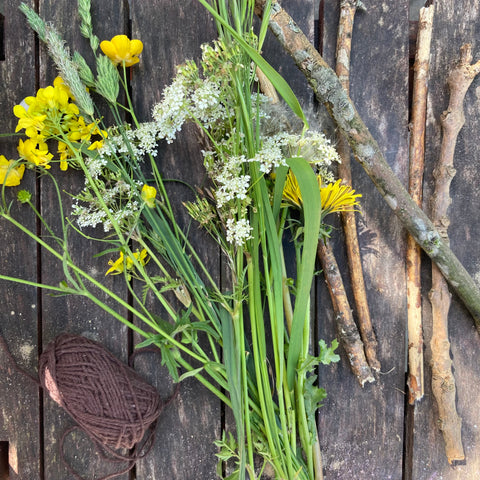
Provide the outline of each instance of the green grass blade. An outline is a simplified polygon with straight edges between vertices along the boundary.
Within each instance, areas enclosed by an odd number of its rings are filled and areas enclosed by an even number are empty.
[[[287,362],[287,381],[289,389],[293,389],[296,369],[302,346],[302,340],[305,320],[308,315],[308,309],[311,287],[314,275],[316,252],[320,227],[321,203],[317,178],[310,165],[303,158],[292,158],[286,161],[292,170],[298,182],[303,200],[304,230],[304,235],[301,262],[298,268],[297,291],[293,315],[292,326]]]
[[[232,36],[250,57],[255,64],[260,68],[270,81],[280,95],[298,117],[308,126],[308,122],[298,100],[294,93],[288,84],[278,72],[252,47],[224,20],[206,0],[198,0],[214,17],[216,21],[220,23]]]

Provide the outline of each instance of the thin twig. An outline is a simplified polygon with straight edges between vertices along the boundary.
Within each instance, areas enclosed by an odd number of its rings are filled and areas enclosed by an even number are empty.
[[[290,54],[299,68],[306,77],[316,96],[326,107],[340,131],[347,138],[355,158],[362,166],[402,224],[437,265],[472,315],[478,331],[480,332],[480,291],[476,283],[443,239],[426,214],[418,207],[386,161],[374,139],[343,88],[336,74],[328,65],[291,17],[276,0],[272,0],[269,23],[271,30],[286,52]],[[266,0],[255,0],[257,14],[261,16]]]
[[[416,204],[421,208],[423,196],[424,148],[429,65],[430,61],[430,49],[433,26],[434,4],[420,9],[420,13],[414,69],[414,75],[412,101],[412,113],[410,129],[409,168],[409,192]],[[408,331],[408,373],[409,403],[412,404],[424,396],[424,374],[421,287],[421,249],[410,234],[408,235],[406,255]]]
[[[330,242],[321,240],[318,245],[317,250],[317,255],[321,263],[323,272],[329,289],[334,311],[337,330],[343,346],[348,357],[352,371],[360,384],[363,387],[366,382],[373,382],[375,381],[365,355],[364,346],[353,318],[342,279]]]
[[[461,419],[457,414],[455,401],[456,391],[455,382],[452,370],[452,361],[450,357],[450,343],[448,337],[448,316],[451,300],[451,295],[444,277],[436,266],[432,264],[432,287],[429,295],[432,306],[432,319],[433,325],[431,342],[432,358],[432,385],[433,393],[437,402],[439,414],[439,423],[445,443],[445,450],[448,462],[462,461],[465,457],[461,437]],[[450,190],[450,184],[455,174],[454,163],[454,154],[458,134],[465,122],[463,104],[466,93],[474,78],[480,71],[480,61],[472,65],[471,45],[465,43],[460,50],[460,60],[450,73],[447,80],[450,92],[450,98],[448,108],[441,116],[442,136],[440,155],[434,173],[436,183],[431,205],[432,215],[432,220],[444,238],[448,242],[447,230],[449,225],[448,208],[451,203]]]
[[[341,216],[345,235],[345,243],[353,293],[356,309],[359,329],[364,345],[365,354],[369,365],[374,371],[380,371],[380,363],[377,358],[377,341],[373,328],[367,298],[356,225],[355,212],[342,212]],[[363,4],[357,0],[341,0],[340,15],[338,27],[336,54],[336,73],[345,91],[349,93],[351,43],[355,13],[358,8],[364,9]],[[338,169],[339,176],[345,184],[352,185],[352,177],[350,165],[350,149],[347,141],[344,136],[340,136],[336,147],[341,159]]]

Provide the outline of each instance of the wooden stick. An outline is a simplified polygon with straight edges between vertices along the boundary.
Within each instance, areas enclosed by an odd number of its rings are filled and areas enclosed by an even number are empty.
[[[424,148],[428,83],[428,78],[431,40],[433,27],[434,3],[429,6],[420,9],[416,54],[415,58],[412,103],[412,113],[410,129],[410,142],[409,155],[410,159],[409,176],[409,192],[416,204],[421,208],[423,196]],[[408,374],[407,383],[409,390],[409,403],[412,404],[424,396],[424,374],[421,287],[421,249],[412,236],[408,234],[406,255],[408,332]]]
[[[380,371],[380,363],[377,358],[377,341],[373,328],[367,298],[356,225],[355,212],[342,212],[341,216],[345,235],[345,243],[353,294],[358,320],[358,324],[367,360],[371,368],[376,371]],[[354,18],[357,8],[365,8],[359,0],[342,0],[340,7],[340,16],[338,28],[336,52],[336,73],[343,88],[349,94],[350,60],[351,46]],[[338,169],[338,175],[346,185],[352,185],[352,178],[350,164],[350,149],[347,141],[344,136],[340,136],[336,147],[341,159]]]
[[[330,68],[294,21],[276,0],[272,0],[269,23],[271,30],[284,49],[289,53],[306,77],[316,96],[326,107],[340,131],[347,138],[355,158],[362,166],[386,201],[403,225],[436,264],[471,314],[480,333],[480,291],[475,282],[441,236],[427,216],[414,202],[383,156],[377,144],[346,93],[334,71]],[[255,0],[257,14],[261,15],[266,0]]]
[[[433,327],[431,343],[432,357],[432,387],[439,411],[439,423],[445,443],[445,452],[449,463],[464,460],[465,457],[461,437],[461,419],[457,414],[455,401],[456,391],[455,382],[452,370],[452,361],[450,357],[450,343],[448,337],[448,315],[451,297],[446,281],[436,265],[432,265],[432,286],[429,297],[432,305],[432,319]],[[471,45],[465,43],[460,50],[460,60],[450,73],[447,80],[450,92],[450,98],[448,108],[443,113],[440,119],[443,133],[440,154],[437,166],[434,170],[434,176],[436,181],[434,193],[432,197],[432,220],[448,243],[447,229],[449,224],[448,209],[451,202],[450,191],[450,184],[455,174],[454,163],[454,153],[458,134],[465,122],[463,104],[466,93],[474,78],[480,71],[480,61],[472,65]]]
[[[317,249],[317,255],[321,263],[324,275],[329,289],[334,311],[337,330],[343,346],[348,357],[352,371],[360,384],[363,387],[366,382],[373,382],[375,381],[365,355],[364,346],[353,318],[342,279],[330,242],[320,240]]]

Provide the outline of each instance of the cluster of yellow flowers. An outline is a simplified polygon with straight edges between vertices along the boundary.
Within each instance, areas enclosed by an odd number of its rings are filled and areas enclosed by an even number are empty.
[[[57,149],[59,156],[61,169],[65,171],[68,167],[68,160],[75,158],[71,147],[72,143],[80,143],[89,144],[88,149],[92,150],[100,148],[107,133],[100,130],[95,122],[86,123],[85,118],[79,114],[79,110],[68,88],[59,76],[54,81],[53,86],[39,89],[35,97],[29,95],[22,104],[14,106],[14,115],[19,118],[15,132],[24,130],[28,139],[19,141],[18,150],[21,158],[36,165],[48,169],[53,156],[49,151],[46,141],[54,138],[58,143]],[[92,135],[100,135],[100,140],[91,142]]]
[[[48,169],[54,156],[49,150],[47,141],[52,139],[57,141],[57,151],[59,158],[61,171],[68,169],[68,160],[74,160],[75,156],[72,147],[73,143],[88,145],[88,150],[95,150],[101,147],[107,135],[106,131],[100,130],[95,122],[86,122],[84,117],[79,114],[79,110],[68,87],[63,81],[61,77],[57,77],[52,86],[39,89],[35,97],[29,96],[20,104],[14,106],[14,113],[18,120],[15,132],[23,130],[27,138],[19,141],[18,152],[21,160],[9,160],[4,156],[0,154],[0,184],[7,186],[18,186],[23,177],[25,169],[25,165],[22,160],[44,168]],[[116,65],[132,66],[139,61],[138,55],[143,51],[143,43],[139,40],[131,40],[124,35],[117,35],[110,41],[102,41],[100,46],[104,54]],[[97,136],[98,140],[92,141],[92,136]]]

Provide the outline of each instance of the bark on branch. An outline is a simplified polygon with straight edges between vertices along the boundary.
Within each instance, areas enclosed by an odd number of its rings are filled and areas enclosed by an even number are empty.
[[[432,358],[432,390],[438,405],[439,417],[439,423],[445,443],[445,452],[449,463],[465,459],[461,436],[461,419],[456,412],[456,388],[452,368],[452,361],[450,355],[450,344],[448,336],[448,316],[451,300],[451,296],[446,281],[436,266],[432,264],[432,287],[430,293],[430,299],[432,306],[432,321],[433,325],[431,342]],[[450,98],[448,108],[441,116],[442,136],[440,155],[434,173],[436,183],[431,205],[432,209],[432,219],[446,242],[448,242],[447,230],[449,223],[448,209],[451,202],[450,191],[450,184],[455,174],[454,163],[454,153],[458,134],[465,122],[463,104],[466,93],[476,75],[480,72],[480,61],[472,65],[471,45],[467,44],[461,47],[459,63],[451,70],[447,80],[450,92]]]
[[[361,386],[363,387],[366,382],[374,382],[375,380],[373,376],[364,351],[364,346],[353,318],[341,275],[332,249],[329,241],[320,240],[317,249],[317,255],[321,263],[323,271],[330,294],[332,302],[337,330],[343,347],[348,357],[351,369]]]
[[[377,341],[373,328],[367,298],[357,232],[355,212],[342,212],[341,216],[345,235],[345,243],[348,263],[359,328],[364,345],[365,355],[370,366],[373,370],[380,371],[380,364],[377,358]],[[336,54],[336,73],[345,91],[349,93],[351,41],[355,14],[358,8],[364,9],[363,4],[357,0],[342,0],[340,7],[340,17],[338,27]],[[336,147],[341,160],[338,169],[338,175],[345,184],[352,185],[352,178],[350,164],[350,148],[345,137],[339,136]]]
[[[409,192],[416,204],[421,208],[423,198],[424,146],[426,119],[429,65],[430,61],[430,48],[433,26],[434,4],[420,9],[420,13],[414,69],[412,104],[412,114],[410,127],[409,170]],[[421,250],[412,236],[408,234],[406,256],[408,323],[408,373],[409,403],[412,404],[424,396],[424,369],[422,319],[421,290]]]
[[[352,102],[344,90],[338,78],[293,20],[276,0],[272,0],[272,5],[269,23],[270,28],[284,49],[291,55],[298,67],[305,75],[316,96],[326,107],[342,134],[346,136],[356,160],[360,163],[388,204],[404,226],[416,241],[435,263],[472,315],[478,331],[480,332],[480,291],[472,278],[451,250],[428,217],[414,202],[383,156],[377,143],[371,135]],[[256,0],[256,11],[261,17],[266,0]]]

